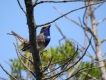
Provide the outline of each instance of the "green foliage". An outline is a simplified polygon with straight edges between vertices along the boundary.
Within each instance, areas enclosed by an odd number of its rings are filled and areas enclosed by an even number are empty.
[[[11,75],[14,76],[14,77],[20,79],[18,80],[22,80],[22,78],[21,71],[26,69],[24,67],[18,59],[10,59],[10,61],[12,64],[13,65],[9,67],[11,67]],[[9,78],[12,80],[13,80],[11,77]]]
[[[100,79],[101,78],[99,70],[96,64],[91,64],[91,62],[82,62],[80,66],[79,65],[79,70],[84,68],[85,70],[82,72],[81,72],[76,75],[76,77],[81,77],[82,79],[85,78],[85,76],[86,76],[86,78],[85,80],[93,79],[91,77],[87,76],[86,75],[82,73],[85,72],[87,75],[87,73],[92,76],[98,78],[96,79]]]
[[[52,48],[54,47],[52,47],[45,52],[43,53],[42,60],[44,62],[49,63],[50,57],[53,56],[52,63],[60,61],[60,62],[56,64],[59,64],[60,65],[64,63],[66,61],[61,61],[61,60],[67,59],[68,58],[74,54],[75,52],[74,48],[72,44],[72,43],[65,42],[65,44],[64,44],[60,47]],[[74,56],[76,57],[78,55]],[[70,44],[71,44],[71,45],[70,46]],[[75,58],[74,58],[74,59],[75,59]]]
[[[55,66],[57,65],[61,65],[65,63],[67,58],[71,57],[72,55],[76,53],[77,54],[73,57],[73,61],[77,59],[78,53],[79,52],[76,52],[74,48],[73,43],[65,42],[65,43],[61,45],[63,46],[56,47],[54,48],[52,47],[46,51],[40,52],[41,53],[42,53],[41,57],[42,63],[42,67],[43,67],[47,66],[50,62],[50,58],[53,57],[51,64],[56,63]],[[17,77],[21,80],[22,79],[22,75],[21,73],[22,71],[26,71],[27,73],[27,71],[18,59],[12,59],[10,60],[12,64],[11,74]],[[85,67],[87,67],[85,68],[89,70],[85,70],[84,72],[91,74],[90,75],[99,79],[100,77],[100,73],[98,69],[96,64],[92,64],[92,65],[91,67],[91,62],[82,62],[79,67],[79,69],[81,69]],[[20,56],[22,61],[23,61],[32,71],[34,67],[33,66],[31,63],[28,63],[28,60],[25,58],[21,56]],[[76,75],[74,76],[77,78],[81,77],[80,78],[82,79],[85,78],[86,75],[80,72]],[[26,50],[24,56],[28,58],[33,61],[31,54],[28,52]],[[87,76],[86,79],[86,80],[91,79],[91,78]],[[92,68],[95,67],[94,69],[90,69],[90,71],[89,68]],[[67,72],[68,74],[71,70],[71,69]],[[22,48],[22,45],[21,46]]]
[[[61,45],[63,46],[54,48],[52,47],[46,51],[42,53],[41,51],[42,55],[41,56],[42,63],[42,66],[47,66],[47,65],[50,61],[51,56],[53,56],[52,63],[59,62],[56,64],[60,65],[64,63],[66,58],[67,58],[73,55],[75,52],[74,48],[71,42],[70,43],[66,42],[64,42],[66,43]],[[13,70],[12,68],[11,73],[16,73],[18,77],[20,75],[18,74],[22,71],[26,71],[26,70],[19,60],[17,59],[12,59],[10,60],[12,63]],[[24,56],[28,58],[33,61],[32,57],[29,52],[25,51],[25,52]],[[24,64],[28,65],[27,64],[27,62],[28,60],[21,56],[20,55],[22,62],[23,60]],[[30,63],[29,69],[30,68],[32,70],[34,68],[32,64]],[[21,44],[20,47],[20,49],[24,46]],[[77,55],[73,58],[75,59],[75,58]]]

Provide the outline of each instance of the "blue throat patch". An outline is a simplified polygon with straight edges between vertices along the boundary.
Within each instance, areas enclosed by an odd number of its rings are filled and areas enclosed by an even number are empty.
[[[48,44],[50,41],[50,29],[49,28],[45,30],[44,29],[45,40]]]

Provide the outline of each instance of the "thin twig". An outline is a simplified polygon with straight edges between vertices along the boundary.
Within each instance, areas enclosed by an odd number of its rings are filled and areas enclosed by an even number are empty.
[[[15,43],[13,43],[16,51],[18,57],[21,62],[28,71],[35,77],[36,77],[34,73],[27,67],[21,59],[18,53],[17,47],[16,47]]]
[[[101,3],[101,4],[94,8],[94,10],[95,10],[102,6],[104,3]]]
[[[7,80],[7,79],[0,77],[1,80]]]
[[[89,41],[90,39],[85,30],[86,29],[83,29],[83,27],[82,28],[86,36]],[[96,54],[95,48],[94,47],[91,41],[91,46],[95,54]],[[79,19],[81,26],[84,26],[82,24],[81,22],[81,19],[79,17]],[[88,24],[87,27],[88,29]],[[84,21],[84,20],[83,19],[83,21]],[[90,29],[90,28],[89,27],[89,29]]]
[[[83,23],[87,29],[87,31],[91,32],[90,33],[97,42],[97,37],[94,33],[85,22],[84,18],[85,20],[85,16],[88,8],[88,6],[85,10],[83,17]],[[91,46],[94,52],[96,53],[95,49],[94,48],[92,43]],[[89,41],[89,37],[85,34],[87,37]]]
[[[101,43],[105,42],[106,40],[106,39],[105,37],[102,41],[101,39]]]
[[[64,63],[63,68],[60,69],[63,71],[67,68],[74,57],[76,55],[78,54],[78,46],[77,45],[77,49],[75,53],[70,57],[73,57],[69,59],[67,63]],[[54,78],[52,79],[54,80],[58,77],[62,75],[60,74],[58,75]],[[76,53],[77,53],[77,54],[76,54]]]
[[[71,21],[80,27],[81,27],[81,24],[74,20],[70,18],[66,15],[64,17],[69,20]],[[60,11],[60,10],[55,7],[53,7],[56,11],[62,15],[64,14]],[[84,27],[84,29],[85,29],[85,28]]]
[[[18,4],[21,9],[25,14],[26,16],[26,13],[22,6],[21,5],[19,0],[17,0]]]
[[[46,68],[41,72],[44,72],[48,69],[51,64],[53,57],[53,55],[50,59],[50,61]]]
[[[97,21],[97,25],[101,23],[106,20],[106,17],[104,18],[98,22]]]
[[[61,34],[63,38],[61,39],[65,39],[67,42],[67,40],[63,33],[56,23],[55,24],[55,25],[58,30]],[[79,43],[73,39],[69,38],[72,40],[70,41],[75,41],[73,42],[78,44],[76,45],[81,45],[79,46],[83,49],[85,48]],[[86,55],[95,60],[95,59],[87,50],[87,54]],[[76,22],[76,25],[78,23],[79,27],[80,25],[82,29],[83,28],[86,29],[83,27],[82,26],[80,23]],[[82,50],[80,48],[79,50],[82,52]],[[90,40],[89,38],[88,40]],[[68,40],[68,42],[69,42],[69,41]],[[60,45],[60,42],[59,43]],[[75,46],[75,48],[76,48],[76,47]]]
[[[33,6],[34,8],[37,4],[48,3],[61,3],[74,2],[78,2],[75,0],[62,0],[58,1],[60,0],[55,1],[51,1],[47,0],[49,1],[40,1],[35,3],[34,1]],[[79,1],[80,0],[78,0],[78,1]]]
[[[70,76],[70,77],[65,80],[67,80],[80,72],[87,70],[89,70],[97,68],[98,67],[88,68],[88,66],[85,67],[79,70],[74,74]],[[90,65],[94,64],[92,63],[97,63],[105,60],[104,58],[104,60],[92,62]],[[99,67],[99,68],[104,67],[106,66],[106,65],[104,66]]]
[[[1,64],[0,65],[0,66],[5,73],[15,80],[18,80],[16,78],[7,72]]]
[[[38,25],[36,26],[39,27],[50,24],[54,22],[63,17],[66,15],[67,15],[73,12],[87,7],[93,5],[99,4],[104,2],[106,1],[102,1],[94,4],[89,4],[91,5],[81,7],[70,11],[66,13],[55,19],[51,21],[44,24]]]
[[[23,55],[19,52],[20,55],[26,59],[33,64],[34,67],[34,63],[32,62],[33,61]]]
[[[86,52],[88,49],[91,43],[91,41],[92,37],[89,42],[89,44],[86,49],[84,53],[79,59],[77,62],[76,62],[70,67],[54,75],[49,77],[50,78],[44,78],[43,80],[51,79],[52,78],[58,75],[59,75],[64,72],[68,70],[74,66],[83,58],[86,53]]]
[[[68,61],[68,65],[66,62],[63,66],[66,66],[62,68],[65,69],[69,64],[69,62],[73,60],[75,55],[79,54],[78,53],[78,49],[79,49],[77,45],[77,50],[76,51],[71,57]]]
[[[64,64],[66,64],[72,60],[75,55],[77,55],[77,49],[76,51],[73,55],[69,57],[65,63],[55,69],[54,69],[50,72],[44,74],[46,75],[60,68],[64,66]]]
[[[86,68],[83,68],[77,71],[77,72],[66,79],[64,80],[68,80],[72,77],[81,72],[89,70],[96,69],[97,67],[90,68],[84,67]],[[104,67],[106,66],[102,66],[98,68]]]

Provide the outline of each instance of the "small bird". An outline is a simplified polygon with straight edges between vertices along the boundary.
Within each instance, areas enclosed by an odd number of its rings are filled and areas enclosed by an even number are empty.
[[[42,28],[39,35],[36,37],[37,45],[37,49],[42,50],[45,48],[46,48],[50,41],[50,29],[51,25],[49,25],[42,27]],[[23,45],[23,48],[20,50],[24,51],[28,51],[31,52],[31,46],[28,40],[27,40],[23,38],[19,35],[13,31],[12,30],[10,35],[13,35],[20,40]]]

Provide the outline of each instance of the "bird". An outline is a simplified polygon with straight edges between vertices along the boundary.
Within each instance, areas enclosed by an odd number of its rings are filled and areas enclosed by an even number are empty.
[[[38,50],[42,50],[46,48],[49,43],[51,39],[50,34],[50,29],[51,25],[47,25],[43,27],[42,27],[39,35],[37,37],[36,35],[37,48]],[[31,46],[29,41],[25,39],[13,31],[12,30],[10,35],[12,35],[19,39],[22,44],[23,44],[23,48],[20,50],[24,51],[26,51],[33,52],[31,50]]]

